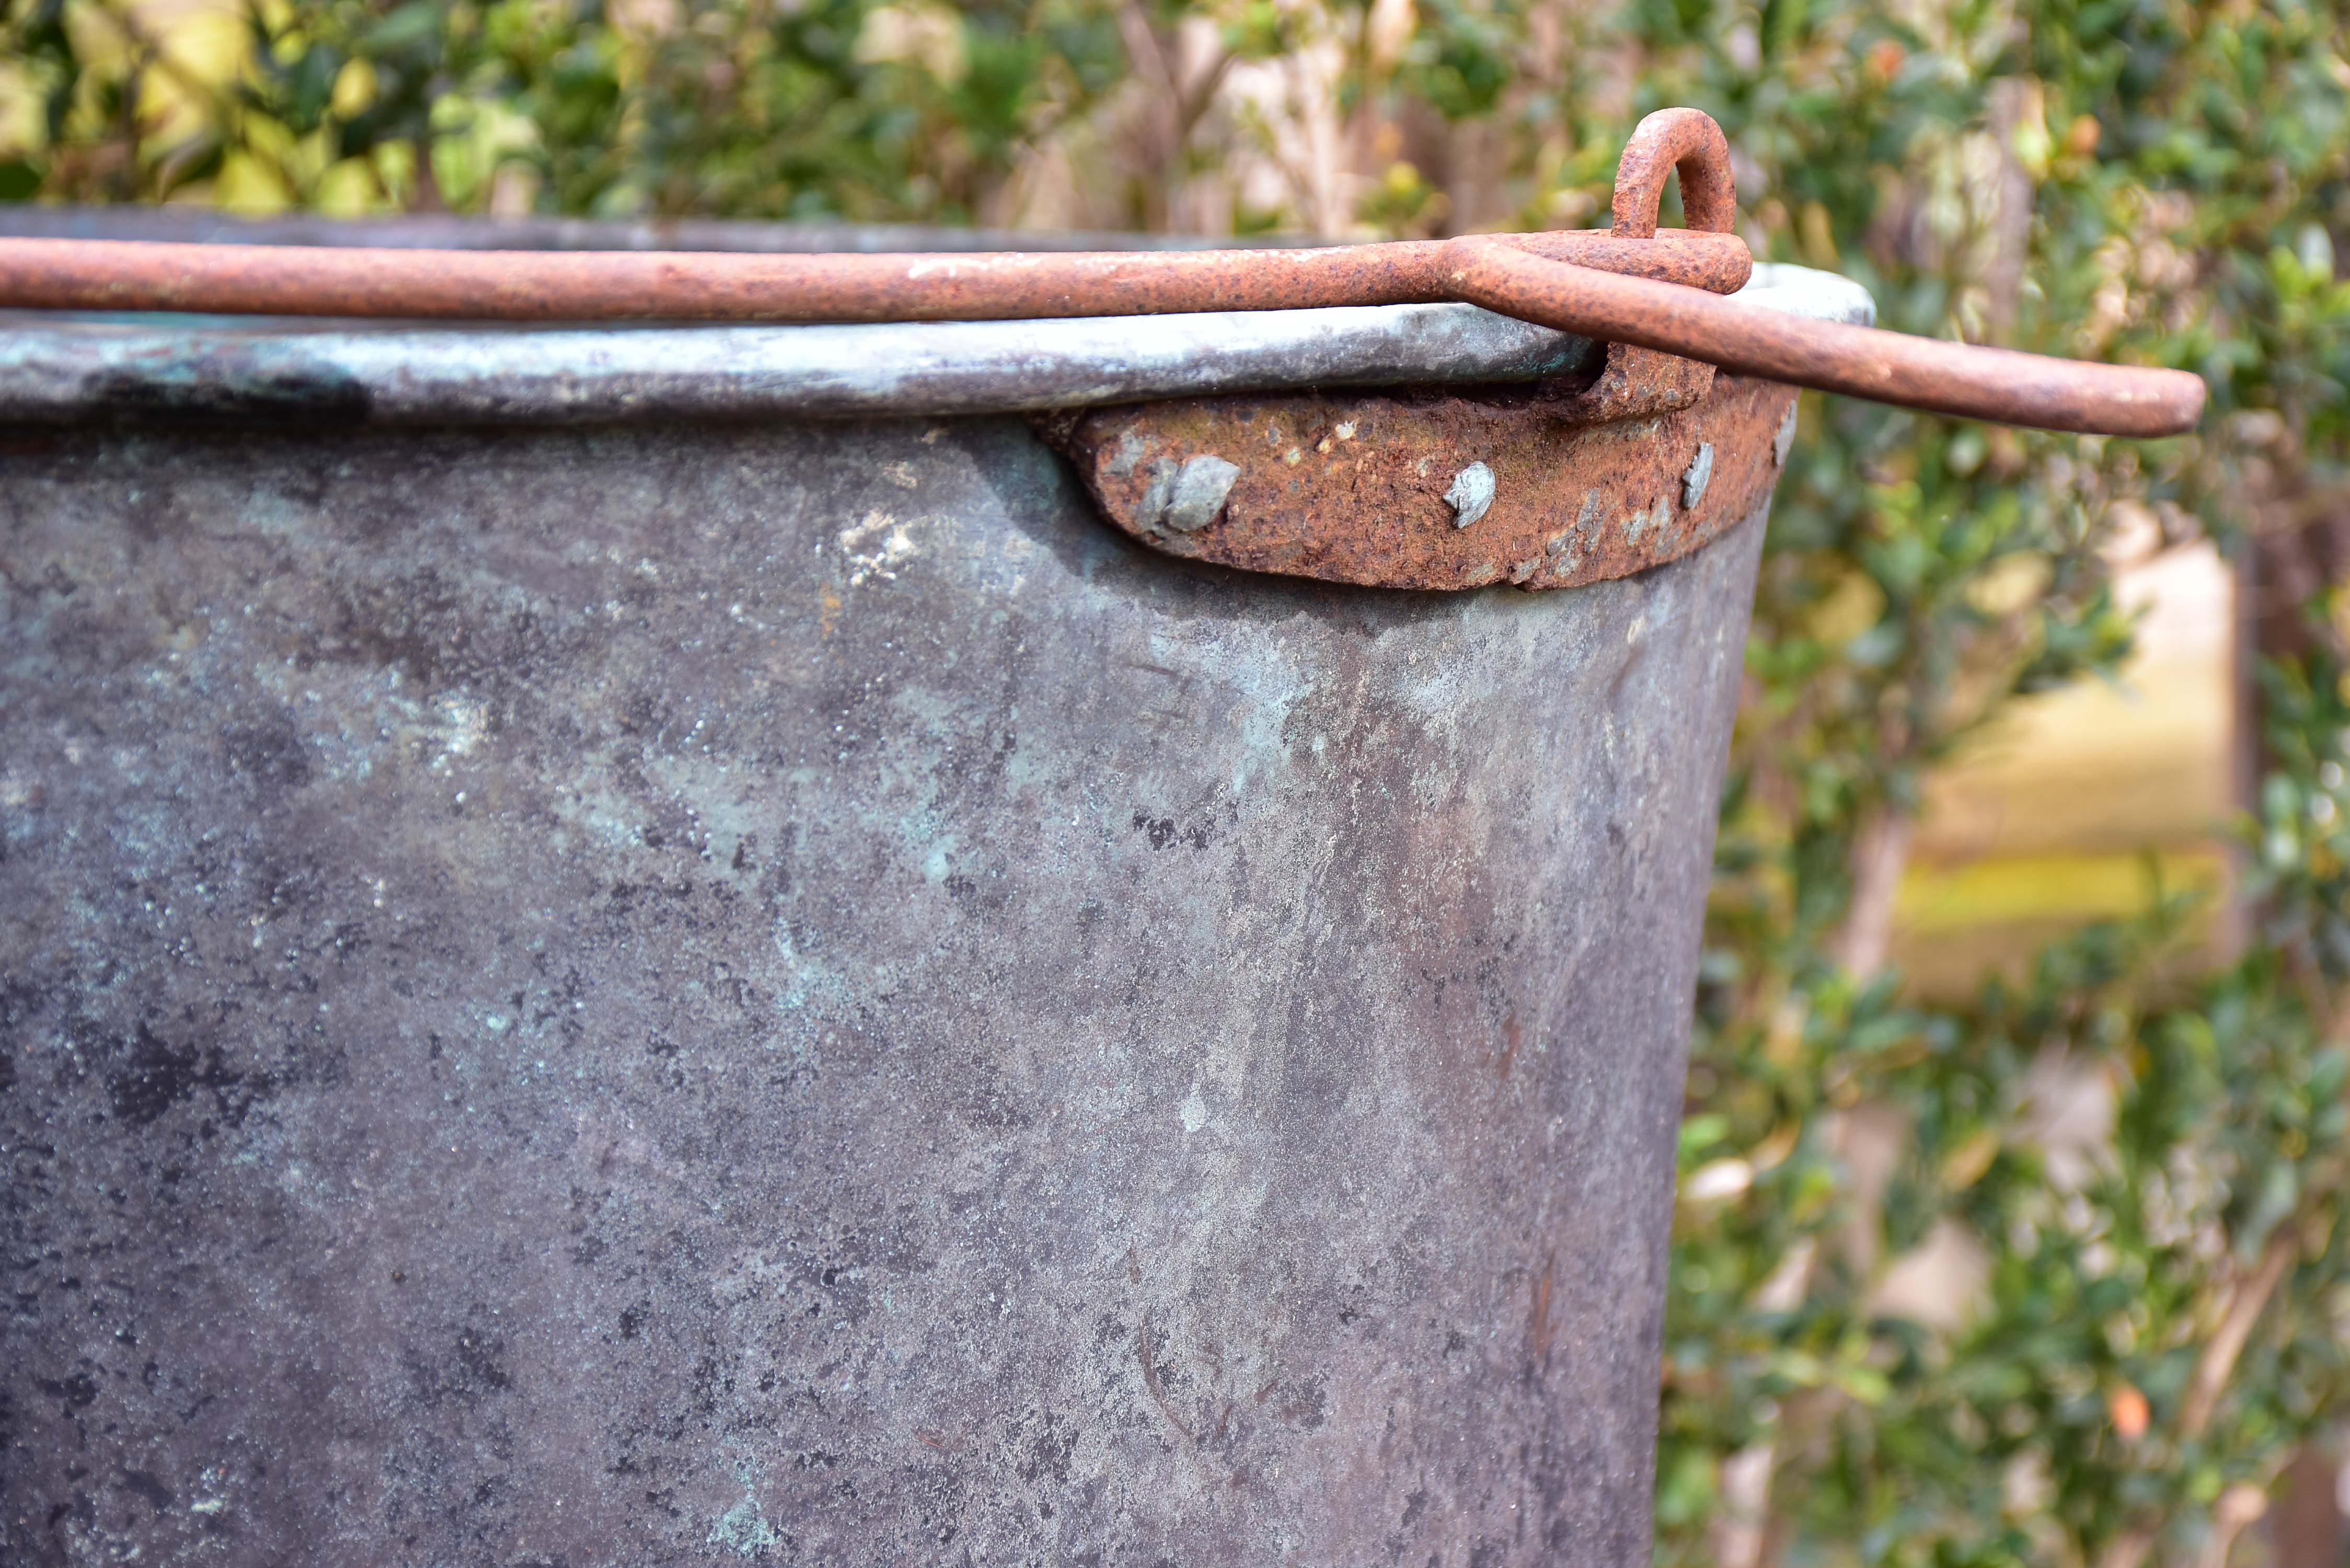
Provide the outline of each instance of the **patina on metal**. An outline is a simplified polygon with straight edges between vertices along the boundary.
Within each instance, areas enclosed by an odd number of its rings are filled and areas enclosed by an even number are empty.
[[[0,1337],[0,1560],[44,1568],[107,1562],[558,1564],[1439,1563],[1493,1568],[1640,1568],[1647,1561],[1667,1223],[1709,848],[1762,518],[1654,571],[1562,594],[1405,594],[1172,560],[1117,531],[1017,417],[749,418],[486,427],[415,424],[88,420],[0,431],[0,1217],[9,1302]]]
[[[792,254],[1029,251],[1185,250],[1286,246],[1314,243],[1300,235],[1213,239],[1190,235],[806,221],[709,220],[662,216],[631,219],[519,216],[490,217],[424,213],[328,217],[296,212],[261,215],[193,207],[53,206],[0,202],[0,235],[25,238],[128,240],[178,244],[259,244],[461,251],[630,251]]]
[[[880,325],[466,329],[311,321],[80,319],[29,312],[0,317],[0,419],[48,423],[119,418],[281,420],[339,425],[413,426],[452,421],[513,425],[608,423],[683,419],[828,418],[1021,411],[1302,387],[1514,384],[1589,377],[1602,352],[1589,340],[1459,304],[1263,313],[932,325],[916,334]],[[1807,292],[1866,296],[1828,275],[1804,274]]]
[[[1688,405],[1702,393],[1701,375],[1626,357],[1642,350],[1799,385],[1950,413],[2065,430],[2142,436],[2183,433],[2199,421],[2206,394],[2200,379],[2181,370],[2079,363],[1855,327],[1819,329],[1712,297],[1742,283],[1749,260],[1731,229],[1735,206],[1726,143],[1710,117],[1680,108],[1649,115],[1627,144],[1610,233],[1499,236],[1305,250],[953,255],[496,253],[151,244],[64,239],[0,239],[0,307],[99,310],[170,310],[546,320],[676,318],[846,321],[1056,317],[1461,300],[1621,347],[1617,374],[1596,384],[1595,417],[1617,417]],[[1652,215],[1669,164],[1692,195],[1693,230],[1659,235]]]

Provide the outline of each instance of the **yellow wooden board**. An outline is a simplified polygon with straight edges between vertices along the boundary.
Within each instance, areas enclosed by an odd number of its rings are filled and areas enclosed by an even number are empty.
[[[2138,649],[2118,682],[2093,681],[2019,701],[1958,761],[1931,778],[1897,909],[1892,960],[1929,993],[1964,989],[1987,969],[2019,970],[2042,944],[2089,920],[2126,916],[2145,907],[2149,887],[2143,852],[2154,850],[2166,886],[2210,893],[2202,940],[2224,945],[2224,921],[2216,921],[2230,870],[2221,834],[2235,809],[2236,613],[2232,573],[2208,544],[2154,556],[2118,575],[2116,596],[2140,616]]]

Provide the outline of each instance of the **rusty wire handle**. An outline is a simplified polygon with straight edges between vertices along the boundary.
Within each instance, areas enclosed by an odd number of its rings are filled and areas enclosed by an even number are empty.
[[[1680,108],[1650,114],[1634,131],[1619,165],[1610,230],[1290,250],[949,255],[446,252],[29,239],[0,240],[0,307],[524,320],[677,319],[863,322],[1089,317],[1463,301],[1539,324],[1773,379],[1960,416],[2094,433],[2160,437],[2193,428],[2206,396],[2200,379],[2184,371],[2081,363],[1795,317],[1720,297],[1745,284],[1752,264],[1734,228],[1735,194],[1726,139],[1710,116]],[[1664,180],[1678,170],[1690,229],[1659,234],[1655,223]]]
[[[0,239],[0,308],[541,321],[687,320],[835,322],[1014,319],[1445,302],[1444,241],[1249,251],[767,255],[718,253],[454,251],[57,239]],[[1752,259],[1736,235],[1673,231],[1630,242],[1599,230],[1503,236],[1504,242],[1579,267],[1627,270],[1716,292],[1731,292],[1747,282]]]
[[[1624,342],[1713,364],[1722,369],[1940,413],[2060,431],[2140,437],[2176,436],[2196,427],[2207,392],[2201,379],[2183,370],[2084,362],[1801,317],[1675,285],[1559,264],[1472,237],[1450,242],[1448,281],[1460,298],[1530,321],[1613,342]]]
[[[2180,370],[2089,363],[1801,318],[1638,277],[1608,277],[1467,239],[1453,242],[1446,278],[1460,298],[1544,325],[1708,362],[1722,369],[1948,414],[2089,433],[2158,436],[2184,433],[2199,421],[2207,393],[2199,378]],[[1735,225],[1735,190],[1727,140],[1715,120],[1700,110],[1683,108],[1656,110],[1638,124],[1620,156],[1613,199],[1613,234],[1627,241],[1654,236],[1665,178],[1677,170],[1689,229],[1728,234]]]

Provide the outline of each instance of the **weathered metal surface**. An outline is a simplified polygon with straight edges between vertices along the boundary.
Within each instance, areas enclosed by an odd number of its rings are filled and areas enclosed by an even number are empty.
[[[130,240],[179,244],[251,244],[489,251],[672,251],[790,254],[1027,251],[1185,250],[1283,247],[1320,243],[1307,236],[1278,235],[1251,238],[894,224],[677,219],[492,218],[425,213],[332,218],[296,213],[257,216],[191,207],[52,206],[0,202],[0,234],[7,237]]]
[[[1018,323],[598,329],[322,329],[316,324],[59,322],[37,317],[0,317],[0,420],[50,421],[134,417],[280,418],[313,423],[553,422],[1006,411],[1305,386],[1522,382],[1588,373],[1599,358],[1590,341],[1462,305]]]
[[[0,1213],[10,1303],[0,1330],[0,1556],[12,1563],[843,1563],[1645,1565],[1665,1240],[1700,910],[1760,523],[1658,571],[1565,594],[1400,595],[1226,573],[1152,555],[1099,525],[1057,462],[1012,421],[514,431],[15,431],[0,447]]]
[[[1567,412],[1585,422],[1640,419],[1692,408],[1704,399],[1714,383],[1715,369],[1711,364],[1624,343],[1610,343],[1606,346],[1602,368],[1595,381],[1576,393]]]
[[[1531,589],[1568,587],[1644,570],[1701,547],[1764,504],[1779,471],[1778,431],[1794,412],[1794,389],[1775,383],[1722,376],[1699,406],[1654,418],[1589,424],[1538,392],[1457,398],[1433,395],[1199,399],[1043,418],[1039,426],[1069,458],[1108,519],[1166,553],[1251,570],[1396,588],[1457,589],[1506,581]],[[1701,460],[1710,479],[1692,489],[1683,480]]]
[[[646,320],[879,322],[1039,318],[1450,302],[1448,242],[1424,241],[1307,248],[1208,251],[1018,252],[947,254],[492,252],[190,244],[102,240],[0,238],[0,306],[14,308],[532,321]],[[1736,235],[1672,232],[1637,241],[1594,230],[1491,237],[1579,269],[1626,270],[1682,286],[1728,292],[1746,282],[1752,259]]]
[[[345,327],[287,320],[89,321],[27,314],[0,317],[0,420],[281,419],[310,424],[566,423],[1019,410],[1281,389],[1530,381],[1592,375],[1598,355],[1591,341],[1466,306],[1398,306],[1050,322],[567,330],[485,327]],[[1746,292],[1779,309],[1850,322],[1869,320],[1869,296],[1851,281],[1803,268],[1761,265]]]

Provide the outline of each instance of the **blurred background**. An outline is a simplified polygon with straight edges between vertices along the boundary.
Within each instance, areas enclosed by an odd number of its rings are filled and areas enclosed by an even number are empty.
[[[2198,436],[2150,444],[2028,434],[1809,397],[1768,544],[1721,830],[1682,1147],[1659,1457],[1659,1563],[2340,1566],[2350,1494],[2350,1261],[2344,1224],[2350,1033],[2350,473],[2345,473],[2350,299],[2336,254],[2350,242],[2350,5],[2117,0],[1232,0],[1188,6],[1119,0],[0,0],[0,202],[184,204],[248,213],[745,218],[1238,235],[1409,236],[1594,223],[1626,132],[1651,108],[1694,104],[1726,127],[1753,251],[1858,277],[1899,329],[2198,370],[2214,400]]]

